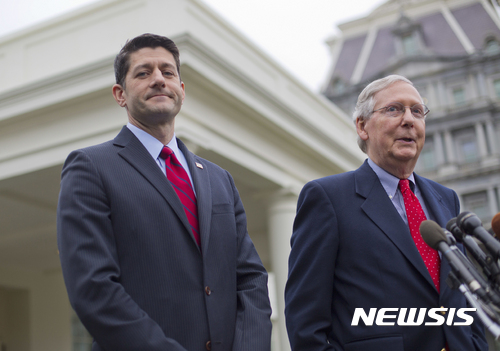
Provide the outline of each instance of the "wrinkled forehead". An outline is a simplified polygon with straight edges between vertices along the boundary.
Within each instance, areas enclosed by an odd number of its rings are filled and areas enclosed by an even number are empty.
[[[381,104],[385,104],[393,102],[399,102],[405,105],[411,105],[420,103],[423,104],[423,100],[419,92],[413,85],[403,81],[397,81],[382,89],[373,95],[373,103],[375,107]]]

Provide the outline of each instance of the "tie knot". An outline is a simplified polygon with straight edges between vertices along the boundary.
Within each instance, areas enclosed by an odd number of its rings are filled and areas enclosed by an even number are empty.
[[[160,158],[165,159],[167,159],[173,152],[168,146],[164,146],[160,153]]]
[[[401,179],[399,182],[399,187],[402,193],[403,193],[407,190],[410,189],[409,184],[409,180],[407,179]]]

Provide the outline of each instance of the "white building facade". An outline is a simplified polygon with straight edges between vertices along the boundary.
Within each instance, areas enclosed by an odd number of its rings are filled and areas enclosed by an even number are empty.
[[[357,168],[365,158],[356,145],[356,132],[344,113],[326,99],[311,92],[218,16],[199,0],[103,0],[66,15],[0,39],[0,351],[23,351],[86,350],[88,340],[78,326],[67,298],[58,257],[56,239],[56,213],[61,167],[70,151],[112,139],[127,121],[125,111],[116,104],[111,94],[111,87],[114,83],[113,60],[126,40],[146,32],[168,36],[176,42],[181,52],[181,74],[186,86],[186,100],[176,122],[176,133],[192,151],[230,171],[234,178],[247,212],[249,232],[270,275],[271,299],[273,303],[273,350],[289,350],[283,315],[283,292],[287,274],[287,262],[297,197],[303,185],[309,180]]]

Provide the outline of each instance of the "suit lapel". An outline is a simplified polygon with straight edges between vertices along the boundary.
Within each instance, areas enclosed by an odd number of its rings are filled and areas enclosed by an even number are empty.
[[[142,144],[125,125],[114,140],[114,144],[123,148],[117,153],[135,168],[165,199],[179,218],[188,232],[194,239],[191,228],[183,208],[182,204],[175,191],[168,181],[158,165]]]
[[[415,174],[415,180],[424,199],[426,207],[432,220],[436,221],[441,227],[445,227],[447,222],[454,216],[449,209],[444,203],[442,197],[429,183],[429,181]]]
[[[375,224],[393,243],[412,264],[425,278],[433,287],[434,285],[425,265],[411,236],[409,229],[395,208],[392,202],[385,191],[377,176],[366,161],[359,169],[355,171],[355,180],[356,192],[366,199],[361,208],[366,214]]]
[[[448,207],[444,203],[442,197],[429,183],[426,179],[415,174],[415,180],[424,199],[426,207],[429,213],[430,219],[438,223],[441,227],[445,227],[447,223],[453,216]],[[451,270],[451,268],[448,261],[441,256],[440,285],[441,289],[440,296],[441,299],[445,298],[453,292],[446,283],[445,283]]]
[[[177,139],[179,148],[183,153],[186,159],[193,181],[193,185],[196,193],[201,244],[202,246],[202,252],[207,252],[210,232],[212,207],[212,194],[209,176],[208,168],[204,160],[191,153],[183,143],[181,140]]]

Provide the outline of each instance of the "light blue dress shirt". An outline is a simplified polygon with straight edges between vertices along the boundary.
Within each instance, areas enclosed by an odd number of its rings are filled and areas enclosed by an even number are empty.
[[[128,122],[127,127],[139,140],[147,150],[156,162],[160,168],[162,172],[166,175],[165,162],[159,155],[162,150],[164,145],[157,139],[148,133],[141,129],[135,126]],[[185,157],[182,152],[178,147],[176,137],[174,132],[174,135],[170,142],[166,145],[172,150],[179,161],[188,175],[192,185],[194,193],[196,194],[194,187],[193,182],[189,168]]]
[[[386,171],[377,165],[368,157],[368,163],[378,177],[383,187],[400,215],[406,224],[408,225],[408,222],[405,209],[403,196],[399,188],[399,179]],[[423,199],[420,191],[415,181],[413,172],[408,178],[414,186],[413,190],[421,205],[423,209],[427,219],[431,219],[427,210]]]

